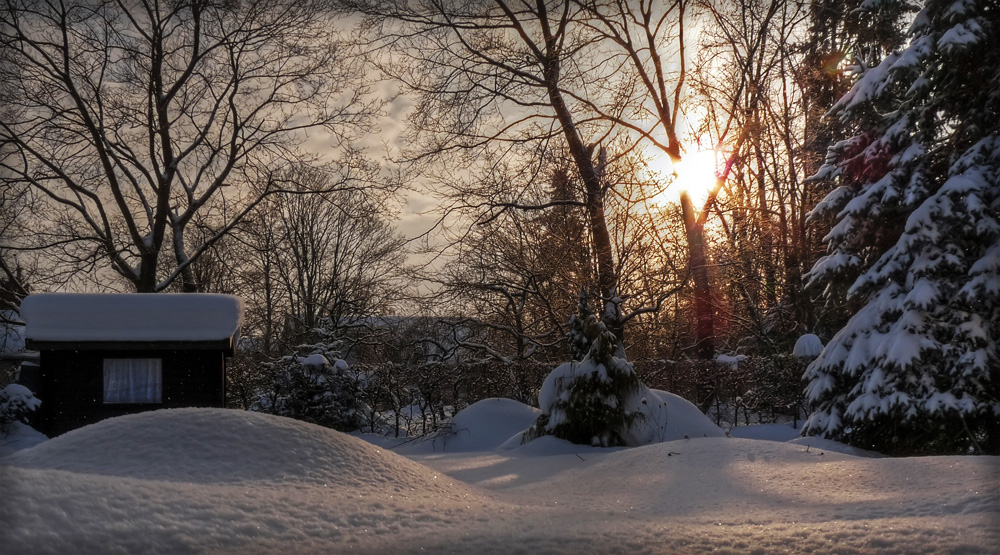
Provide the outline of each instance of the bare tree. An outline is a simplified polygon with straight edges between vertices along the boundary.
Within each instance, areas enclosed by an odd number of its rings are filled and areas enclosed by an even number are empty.
[[[2,187],[0,191],[0,325],[19,323],[17,316],[21,301],[28,293],[27,277],[21,264],[14,252],[9,249],[7,244],[11,236],[16,233],[15,229],[23,225],[22,219],[28,208],[30,191],[24,188]]]
[[[776,78],[783,44],[801,19],[801,6],[794,2],[717,2],[679,0],[664,4],[656,2],[578,2],[597,40],[622,61],[611,64],[622,69],[628,76],[610,84],[618,88],[604,91],[605,97],[622,98],[620,82],[634,84],[625,102],[631,109],[618,112],[599,106],[600,116],[638,135],[640,142],[668,156],[676,164],[695,146],[707,141],[720,157],[714,183],[707,184],[708,194],[702,206],[696,207],[689,193],[681,192],[680,204],[688,248],[688,270],[694,286],[696,353],[707,359],[715,353],[716,334],[705,227],[711,214],[723,215],[715,204],[734,172],[752,160],[758,161],[758,199],[765,199],[762,143],[750,141],[761,131],[766,98],[770,89],[762,85]],[[723,91],[696,79],[693,88],[689,56],[693,47],[712,58],[709,74],[722,76],[728,87]],[[684,129],[683,117],[707,107],[709,118],[697,129]],[[696,23],[700,37],[692,42],[685,30]],[[756,145],[755,158],[746,156],[747,145]],[[766,225],[761,234],[766,244],[772,230]],[[721,36],[716,49],[707,41]],[[773,287],[773,277],[767,281]]]
[[[702,35],[692,80],[697,102],[707,114],[699,132],[713,140],[739,128],[739,139],[731,147],[730,159],[738,161],[728,180],[720,184],[726,198],[716,206],[727,243],[727,266],[720,270],[728,277],[729,301],[741,307],[739,314],[731,309],[728,316],[741,318],[739,328],[760,342],[770,341],[766,328],[778,324],[789,326],[794,324],[778,322],[790,314],[785,304],[795,293],[802,274],[783,266],[791,260],[792,225],[801,197],[800,132],[803,121],[796,108],[800,94],[792,80],[792,71],[800,59],[789,46],[803,29],[807,14],[802,2],[703,2],[708,24]],[[724,209],[728,215],[728,222],[721,217]],[[714,301],[710,307],[720,308]]]
[[[472,227],[446,255],[448,263],[442,271],[433,272],[427,278],[442,285],[442,291],[435,301],[464,314],[475,315],[475,321],[461,324],[481,330],[490,349],[479,349],[491,356],[505,361],[550,356],[558,360],[565,357],[564,341],[567,321],[577,305],[572,301],[580,290],[593,290],[596,284],[583,207],[577,205],[580,184],[571,180],[566,167],[552,170],[550,185],[539,183],[535,194],[521,201],[538,206],[566,201],[575,204],[555,204],[544,210],[504,210]],[[464,341],[466,348],[472,348],[471,341]]]
[[[619,338],[624,333],[615,298],[617,285],[614,250],[606,219],[605,196],[608,186],[602,174],[604,163],[599,145],[610,136],[613,125],[586,116],[593,113],[583,89],[611,73],[595,54],[586,51],[590,38],[578,20],[582,8],[571,2],[431,2],[427,3],[364,1],[345,2],[367,15],[370,30],[384,40],[401,58],[382,56],[376,60],[388,74],[406,83],[408,90],[420,96],[419,107],[412,119],[414,133],[410,155],[415,159],[452,155],[480,168],[483,160],[506,156],[506,151],[533,151],[539,155],[526,157],[519,178],[503,192],[453,186],[471,175],[453,170],[470,166],[454,163],[437,178],[447,186],[455,203],[450,208],[480,208],[479,217],[492,217],[497,211],[548,206],[521,202],[521,194],[528,189],[551,148],[565,149],[586,192],[577,204],[585,207],[587,229],[596,262],[598,287],[608,310],[607,324]],[[391,60],[404,59],[404,64],[391,64]]]
[[[402,295],[403,239],[390,225],[378,200],[362,191],[339,191],[317,194],[301,194],[310,191],[322,191],[329,188],[323,176],[305,168],[298,168],[288,177],[299,187],[296,193],[285,193],[274,199],[273,212],[266,216],[278,230],[277,276],[288,299],[289,315],[296,328],[310,332],[319,324],[321,318],[328,318],[328,333],[353,325],[358,318],[386,315],[394,301]]]
[[[269,354],[315,339],[315,329],[321,326],[338,338],[362,319],[389,314],[405,288],[402,282],[405,240],[390,226],[389,213],[383,203],[386,198],[371,191],[331,190],[330,181],[340,180],[319,168],[298,165],[281,173],[281,180],[288,184],[286,191],[270,196],[223,241],[223,255],[236,289],[242,292],[248,309],[247,334],[258,340],[257,350]]]
[[[45,219],[21,248],[56,249],[79,270],[109,268],[139,292],[161,291],[178,279],[185,291],[197,289],[190,265],[266,196],[283,187],[273,171],[303,157],[298,147],[308,130],[323,130],[333,153],[363,125],[373,106],[367,100],[362,71],[335,29],[327,3],[313,0],[246,0],[241,2],[124,0],[5,0],[0,7],[0,47],[5,53],[0,76],[4,86],[0,103],[0,167],[4,184],[29,186],[44,198]],[[217,232],[194,245],[186,232],[197,218],[212,222]]]

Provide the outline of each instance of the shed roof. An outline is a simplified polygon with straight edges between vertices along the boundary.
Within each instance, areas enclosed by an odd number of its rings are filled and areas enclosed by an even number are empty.
[[[71,294],[47,293],[27,296],[21,304],[21,315],[25,322],[25,337],[28,341],[39,342],[212,342],[234,339],[240,327],[243,313],[243,304],[239,298],[231,295],[186,293],[180,294]]]

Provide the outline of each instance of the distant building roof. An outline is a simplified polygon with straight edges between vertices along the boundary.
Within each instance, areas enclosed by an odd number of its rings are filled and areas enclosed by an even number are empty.
[[[181,294],[69,294],[47,293],[27,296],[21,304],[21,315],[26,324],[24,336],[28,341],[41,342],[192,342],[230,340],[236,336],[242,322],[243,304],[238,297],[228,295],[187,293]]]

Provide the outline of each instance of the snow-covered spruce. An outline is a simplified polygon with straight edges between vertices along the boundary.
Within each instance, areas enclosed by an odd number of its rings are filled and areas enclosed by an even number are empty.
[[[359,410],[359,395],[361,384],[358,376],[352,372],[346,362],[337,357],[336,345],[319,344],[303,348],[309,352],[304,356],[285,356],[271,366],[274,378],[271,388],[261,394],[252,409],[258,411],[300,420],[346,432],[358,430],[361,426],[361,414]]]
[[[837,221],[826,238],[829,252],[811,270],[811,282],[834,290],[836,284],[853,279],[848,295],[863,305],[806,371],[808,398],[818,407],[806,423],[805,434],[825,436],[858,446],[895,454],[1000,452],[1000,215],[1000,61],[1000,23],[995,2],[983,0],[928,1],[910,27],[907,47],[861,73],[851,91],[835,106],[833,113],[857,126],[858,135],[833,146],[818,177],[837,180],[839,187],[814,209],[812,216],[835,215]]]
[[[524,433],[523,441],[527,442],[542,436],[551,435],[577,444],[600,446],[634,446],[648,444],[658,439],[657,431],[662,429],[665,424],[658,415],[667,413],[662,407],[654,406],[658,401],[646,386],[639,381],[630,363],[615,355],[619,345],[616,338],[594,315],[588,315],[583,331],[590,340],[590,350],[583,360],[564,363],[551,372],[544,382],[539,394],[539,405],[541,413],[533,426]]]

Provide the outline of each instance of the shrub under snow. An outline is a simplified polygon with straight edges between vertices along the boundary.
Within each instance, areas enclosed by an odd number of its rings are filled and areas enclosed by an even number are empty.
[[[6,435],[12,423],[19,422],[28,424],[31,416],[37,410],[41,403],[29,389],[19,384],[9,384],[0,391],[0,434]]]
[[[360,429],[360,418],[358,402],[361,385],[357,375],[351,371],[347,363],[337,357],[332,345],[315,345],[307,356],[286,356],[272,364],[274,379],[270,390],[261,395],[252,408],[258,411],[293,418],[346,432]]]
[[[822,341],[813,333],[801,335],[797,340],[793,348],[793,356],[805,359],[813,359],[821,353],[823,349]]]

